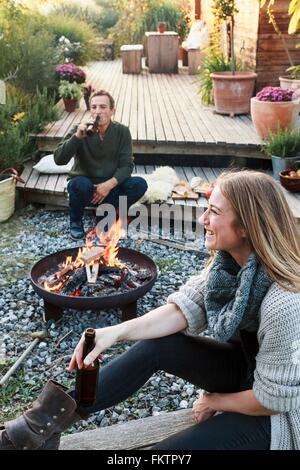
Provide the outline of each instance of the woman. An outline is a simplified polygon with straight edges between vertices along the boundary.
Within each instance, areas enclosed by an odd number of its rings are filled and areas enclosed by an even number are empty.
[[[168,297],[168,303],[139,318],[114,326],[96,330],[96,347],[83,361],[87,364],[94,360],[105,350],[118,341],[139,340],[134,346],[101,369],[97,401],[93,407],[84,410],[76,407],[72,391],[68,395],[60,385],[49,381],[32,408],[21,417],[6,424],[1,436],[3,448],[55,448],[59,441],[59,433],[82,416],[111,406],[125,399],[135,392],[158,370],[163,370],[189,381],[206,391],[202,398],[196,400],[193,407],[196,424],[157,445],[155,449],[300,449],[300,251],[296,236],[296,229],[292,216],[281,190],[272,178],[262,173],[245,170],[220,176],[210,198],[208,208],[200,220],[206,229],[205,244],[214,254],[207,268],[198,276],[194,276],[177,292]],[[75,350],[69,366],[70,371],[82,366],[82,338]],[[206,330],[206,336],[198,336]]]

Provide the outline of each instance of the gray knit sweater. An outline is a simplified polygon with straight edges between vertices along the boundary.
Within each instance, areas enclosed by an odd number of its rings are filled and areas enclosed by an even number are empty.
[[[259,346],[259,351],[256,357],[256,368],[254,374],[253,392],[258,401],[265,407],[279,413],[271,416],[271,450],[300,450],[300,293],[292,293],[273,283],[264,298],[259,311],[259,327],[257,335]],[[194,334],[199,334],[206,329],[206,316],[204,304],[204,298],[208,269],[204,269],[200,275],[191,277],[179,290],[168,297],[168,302],[177,304],[189,323],[185,333]]]

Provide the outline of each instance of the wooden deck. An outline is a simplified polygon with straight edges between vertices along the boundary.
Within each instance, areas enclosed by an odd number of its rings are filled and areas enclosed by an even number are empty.
[[[122,75],[122,68],[121,59],[113,61],[92,62],[86,69],[87,75],[87,82],[97,89],[106,89],[113,95],[116,101],[116,109],[115,120],[129,126],[133,140],[134,153],[138,154],[199,155],[211,156],[216,155],[223,156],[253,158],[269,158],[260,152],[260,141],[253,127],[250,116],[246,115],[232,118],[214,114],[213,109],[202,106],[198,92],[199,81],[195,75],[188,75],[187,67],[179,67],[179,74],[151,74],[144,66],[140,75]],[[58,105],[60,115],[59,120],[48,125],[44,131],[37,135],[37,142],[40,150],[52,151],[58,144],[73,125],[88,118],[89,114],[82,98],[79,109],[72,113],[65,112],[61,100]]]
[[[39,203],[60,208],[68,207],[68,203],[66,187],[67,174],[57,174],[49,175],[39,173],[32,168],[33,163],[29,162],[25,166],[22,177],[26,183],[17,183],[18,190],[22,192],[23,197],[26,202],[35,203]],[[196,166],[193,167],[173,166],[180,180],[190,181],[195,176],[201,176],[204,181],[214,182],[223,169],[221,168],[200,167]],[[190,206],[194,208],[192,212],[194,219],[199,213],[198,209],[202,209],[207,207],[207,201],[204,196],[195,201],[193,200],[174,200],[170,197],[167,201],[168,205],[177,204],[184,206]],[[300,193],[291,193],[287,191],[281,186],[294,216],[300,224]],[[150,174],[158,167],[153,165],[135,165],[134,174]]]

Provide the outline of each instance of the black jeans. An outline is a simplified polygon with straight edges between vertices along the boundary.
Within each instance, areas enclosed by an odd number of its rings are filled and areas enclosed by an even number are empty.
[[[141,388],[152,375],[159,370],[167,372],[182,378],[203,389],[210,392],[228,393],[241,391],[251,387],[248,362],[241,344],[237,342],[221,343],[209,338],[188,336],[181,333],[177,333],[166,337],[156,339],[139,341],[128,350],[113,360],[100,370],[98,393],[96,402],[92,407],[84,408],[86,412],[92,413],[112,406],[126,399]],[[256,417],[244,415],[237,413],[222,413],[169,438],[156,445],[154,448],[167,450],[218,449],[270,449],[270,417],[260,416]]]

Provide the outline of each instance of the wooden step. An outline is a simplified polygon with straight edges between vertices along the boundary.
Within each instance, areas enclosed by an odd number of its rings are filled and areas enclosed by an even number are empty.
[[[164,412],[156,416],[134,420],[124,423],[96,429],[63,436],[61,440],[60,450],[128,450],[133,449],[140,450],[150,448],[155,444],[169,437],[194,425],[192,409],[185,409],[172,412]]]

